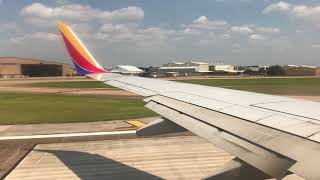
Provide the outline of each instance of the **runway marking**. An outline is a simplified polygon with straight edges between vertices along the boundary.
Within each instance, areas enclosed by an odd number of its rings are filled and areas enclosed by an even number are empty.
[[[145,123],[137,120],[130,120],[126,121],[128,124],[138,127],[142,127],[145,126]]]
[[[102,132],[98,132],[80,133],[73,133],[55,134],[37,135],[19,136],[6,136],[0,137],[0,141],[3,140],[17,140],[30,139],[34,139],[51,138],[57,138],[72,137],[76,137],[91,136],[108,135],[112,135],[129,134],[134,134],[137,132],[134,130],[130,130],[128,131],[120,131]]]

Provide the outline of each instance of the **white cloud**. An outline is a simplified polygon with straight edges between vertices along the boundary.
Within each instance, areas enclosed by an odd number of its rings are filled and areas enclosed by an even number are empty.
[[[153,51],[158,50],[151,48],[158,47],[167,47],[170,40],[174,41],[178,36],[175,36],[177,31],[170,29],[166,29],[158,27],[147,27],[139,26],[135,24],[104,24],[98,31],[95,37],[96,39],[104,41],[104,42],[117,43],[128,45],[132,45],[136,48],[139,47],[143,50],[147,49]],[[181,37],[177,39],[181,41]]]
[[[133,40],[137,39],[139,37],[137,34],[138,29],[137,29],[134,27],[130,27],[124,24],[104,24],[100,29],[100,30],[97,35],[97,38],[101,40],[114,41]]]
[[[273,12],[289,11],[291,8],[291,4],[281,1],[277,3],[274,3],[268,6],[263,10],[263,14],[267,14]]]
[[[231,46],[231,52],[239,54],[240,53],[244,53],[242,52],[246,49],[245,48],[241,46],[238,42],[234,42]],[[244,46],[246,46],[245,43]]]
[[[248,34],[253,33],[253,29],[249,28],[251,27],[245,26],[232,26],[230,29],[231,33],[232,32],[244,34]]]
[[[0,24],[0,31],[9,31],[16,30],[18,27],[19,26],[15,23],[12,22],[8,23]]]
[[[224,20],[211,20],[205,16],[200,16],[191,23],[187,25],[182,25],[183,28],[185,28],[180,34],[187,36],[193,36],[194,41],[198,41],[206,39],[206,40],[215,41],[218,39],[227,40],[232,38],[237,39],[243,35],[257,34],[266,35],[264,34],[274,35],[280,33],[280,29],[275,27],[265,26],[260,26],[253,24],[233,25]],[[255,36],[252,37],[255,38]]]
[[[54,1],[58,4],[67,4],[71,3],[71,0],[56,0]]]
[[[206,30],[213,29],[219,29],[224,28],[229,25],[228,24],[226,21],[222,20],[210,20],[205,16],[201,16],[195,20],[190,24],[189,25],[185,25],[185,27],[191,29],[191,28],[196,29],[208,29]]]
[[[250,37],[251,40],[267,40],[268,38],[266,36],[258,34],[252,34]]]
[[[266,14],[273,12],[286,12],[292,15],[297,16],[303,17],[312,16],[319,16],[320,14],[320,6],[315,6],[313,7],[304,5],[304,4],[299,5],[295,5],[284,2],[277,2],[279,3],[275,3],[268,6],[263,10],[263,13]]]
[[[149,26],[143,24],[144,13],[142,9],[136,6],[136,10],[129,8],[116,9],[112,11],[92,7],[84,5],[66,3],[62,2],[62,4],[54,3],[51,5],[36,3],[26,7],[21,10],[21,18],[37,26],[54,26],[56,22],[62,20],[67,22],[90,49],[97,58],[101,60],[103,64],[108,65],[123,63],[134,63],[142,65],[151,64],[160,64],[173,57],[182,58],[199,58],[221,57],[239,64],[236,60],[243,59],[247,60],[252,58],[250,52],[257,50],[262,47],[263,50],[268,49],[269,45],[276,39],[286,33],[280,33],[280,29],[266,25],[260,26],[253,24],[246,24],[246,22],[230,23],[222,19],[217,19],[205,16],[199,16],[188,23],[174,26],[168,25],[157,25]],[[17,44],[10,43],[13,49],[18,49],[27,51],[31,46],[36,50],[38,46],[53,52],[42,55],[55,59],[62,58],[64,48],[61,44],[61,42],[56,40],[60,38],[58,35],[50,33],[57,29],[52,27],[48,28],[28,27],[25,35],[20,31],[14,34],[10,34],[11,38],[10,41]],[[233,57],[231,52],[237,52],[241,57]],[[31,54],[29,49],[26,53],[32,56],[37,53]],[[22,22],[21,26],[29,26]],[[0,52],[5,52],[3,47]],[[134,14],[133,19],[130,14]],[[13,51],[21,53],[23,51]]]
[[[10,39],[11,42],[13,43],[20,44],[24,42],[25,41],[30,40],[34,40],[51,41],[55,41],[60,39],[60,37],[56,34],[45,32],[35,32],[37,33],[27,34],[26,34],[22,36],[18,36]]]
[[[64,20],[74,22],[82,22],[95,21],[106,22],[123,21],[127,22],[138,21],[142,20],[144,17],[144,12],[142,8],[134,6],[130,6],[126,8],[123,8],[112,11],[104,11],[97,9],[91,7],[86,5],[74,4],[61,5],[57,7],[50,7],[40,3],[34,3],[30,5],[25,7],[21,11],[21,15],[25,17],[27,21],[32,23],[36,25],[39,23],[41,25],[45,25],[45,23],[53,23],[58,21],[62,21]]]
[[[198,24],[204,24],[208,22],[208,20],[206,16],[200,16],[199,18],[193,21],[193,23]]]
[[[199,16],[198,18],[193,21],[189,24],[186,25],[184,24],[181,25],[182,30],[176,30],[175,35],[179,37],[173,39],[179,39],[179,40],[183,39],[193,41],[193,42],[201,44],[202,46],[207,44],[207,45],[218,38],[223,39],[230,39],[230,35],[223,35],[228,29],[230,25],[224,20],[215,20],[210,19],[205,16]]]
[[[232,48],[236,49],[241,48],[240,44],[238,43],[233,43],[232,46]]]
[[[268,14],[272,12],[281,12],[285,13],[290,16],[293,17],[304,19],[317,24],[318,26],[320,22],[320,6],[309,6],[302,4],[296,5],[283,2],[277,2],[279,3],[275,3],[268,6],[263,10],[263,14]]]
[[[310,16],[310,17],[314,16],[318,16],[319,18],[320,12],[320,6],[310,7],[308,7],[304,5],[296,5],[298,6],[293,6],[293,8],[291,10],[292,13],[297,16],[304,17]]]
[[[320,49],[320,44],[313,44],[312,43],[311,48],[316,49]]]
[[[85,32],[93,32],[95,30],[94,27],[89,25],[90,24],[84,23],[78,23],[74,24],[70,24],[71,28],[73,29],[77,29],[78,31],[78,33]]]
[[[229,34],[222,34],[221,37],[223,39],[231,39],[231,35]]]
[[[236,0],[215,0],[215,1],[220,3],[227,2],[233,2]],[[241,3],[247,3],[252,2],[252,0],[237,0]]]
[[[279,28],[269,27],[258,27],[255,29],[259,32],[264,33],[279,33],[280,31],[280,29]]]

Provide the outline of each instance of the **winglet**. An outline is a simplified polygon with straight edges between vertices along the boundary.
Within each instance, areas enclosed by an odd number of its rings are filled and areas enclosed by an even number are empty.
[[[107,71],[103,69],[101,65],[97,62],[84,45],[72,30],[69,26],[63,23],[58,23],[58,28],[60,31],[65,44],[70,56],[71,56],[73,62],[78,73],[78,74],[83,75],[87,75],[95,73],[106,73]]]

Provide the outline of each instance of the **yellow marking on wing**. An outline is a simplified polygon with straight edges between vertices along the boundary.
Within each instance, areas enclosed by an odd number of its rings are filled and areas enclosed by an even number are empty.
[[[85,59],[89,61],[89,63],[95,66],[96,66],[94,62],[90,57],[88,54],[77,39],[72,33],[68,27],[68,26],[62,23],[59,23],[58,26],[59,29],[64,35],[73,45],[80,53]]]
[[[127,122],[127,123],[137,127],[142,127],[146,124],[145,123],[137,120],[130,120],[125,122]]]

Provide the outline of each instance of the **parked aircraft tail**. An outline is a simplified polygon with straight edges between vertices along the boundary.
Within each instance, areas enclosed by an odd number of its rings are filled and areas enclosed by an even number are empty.
[[[78,73],[78,74],[83,75],[87,75],[95,73],[106,73],[107,71],[103,69],[101,65],[99,64],[80,40],[72,30],[69,26],[63,23],[58,23],[58,28],[60,31],[65,44],[70,56],[71,56],[73,62]]]

